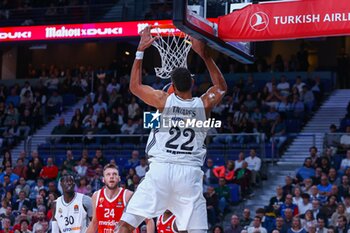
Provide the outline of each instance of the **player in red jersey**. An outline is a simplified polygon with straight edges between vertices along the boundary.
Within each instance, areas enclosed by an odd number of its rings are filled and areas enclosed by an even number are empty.
[[[93,209],[93,217],[86,232],[89,233],[111,233],[115,232],[123,212],[128,202],[133,194],[131,190],[124,189],[118,186],[120,179],[120,177],[116,166],[112,164],[107,164],[103,170],[103,180],[105,187],[95,192],[92,197]],[[154,224],[153,220],[146,221],[147,223],[147,232],[154,232]]]
[[[158,217],[157,222],[157,232],[160,233],[177,233],[178,231],[175,220],[176,220],[176,217],[171,211],[167,210],[162,215]]]

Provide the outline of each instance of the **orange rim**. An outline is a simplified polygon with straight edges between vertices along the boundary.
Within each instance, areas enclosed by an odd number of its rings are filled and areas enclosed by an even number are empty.
[[[175,28],[176,30],[176,27],[172,24],[161,24],[157,25],[150,25],[151,27],[151,29],[158,28],[165,29],[170,28],[168,29],[172,28],[170,29]]]

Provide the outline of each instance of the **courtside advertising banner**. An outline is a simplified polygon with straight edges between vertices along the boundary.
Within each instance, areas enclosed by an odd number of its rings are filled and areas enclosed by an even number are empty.
[[[252,4],[225,16],[219,17],[218,22],[218,34],[220,38],[226,41],[259,41],[317,37],[350,35],[350,0],[294,0],[289,1],[268,2],[257,4]]]
[[[101,23],[79,24],[51,25],[37,26],[4,27],[0,29],[0,42],[31,41],[54,40],[60,40],[89,39],[131,37],[139,36],[139,32],[148,25],[166,25],[170,28],[151,29],[154,30],[161,30],[161,34],[163,33],[167,34],[168,30],[177,30],[172,24],[172,20],[154,20],[152,21],[119,22]]]

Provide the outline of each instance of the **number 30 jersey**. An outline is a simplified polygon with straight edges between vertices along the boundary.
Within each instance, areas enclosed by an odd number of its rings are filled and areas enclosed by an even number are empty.
[[[105,193],[105,188],[103,188],[98,191],[96,202],[96,215],[98,223],[98,233],[112,233],[114,232],[119,221],[123,213],[124,209],[126,205],[125,194],[125,189],[119,187],[119,192],[111,201]]]
[[[203,102],[200,98],[197,97],[187,100],[182,99],[174,94],[169,95],[166,101],[165,107],[160,117],[159,128],[153,129],[149,136],[146,148],[146,153],[148,154],[150,162],[171,163],[194,166],[202,166],[206,155],[206,148],[204,144],[207,132],[210,128],[210,121],[206,119],[206,115]]]
[[[56,201],[56,205],[55,218],[57,221],[60,231],[66,233],[85,233],[87,229],[89,222],[88,214],[83,205],[83,199],[88,197],[80,193],[76,193],[73,199],[70,203],[66,203],[61,195]],[[90,203],[92,198],[89,198]]]

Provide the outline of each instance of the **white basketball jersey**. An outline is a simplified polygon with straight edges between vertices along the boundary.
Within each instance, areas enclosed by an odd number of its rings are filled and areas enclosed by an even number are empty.
[[[200,127],[195,127],[196,122],[202,122],[206,121],[206,115],[203,102],[200,98],[196,97],[189,100],[184,100],[177,96],[173,93],[167,98],[164,110],[161,114],[161,119],[160,128],[156,129],[153,129],[149,136],[146,148],[146,153],[148,154],[150,162],[158,162],[173,163],[194,166],[202,166],[206,155],[206,149],[204,142],[208,129]]]
[[[88,217],[87,213],[83,206],[83,196],[85,195],[79,193],[75,193],[75,197],[73,199],[70,203],[66,203],[63,198],[63,195],[56,199],[56,207],[55,218],[57,221],[60,231],[60,232],[65,233],[71,232],[74,233],[79,233],[77,232],[85,233],[87,229],[88,223],[89,225]]]

